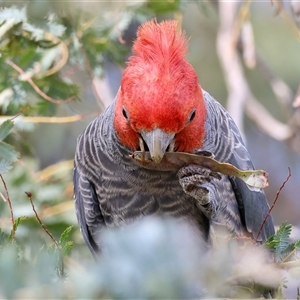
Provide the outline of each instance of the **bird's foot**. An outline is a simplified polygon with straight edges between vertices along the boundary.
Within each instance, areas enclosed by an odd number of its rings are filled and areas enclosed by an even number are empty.
[[[207,214],[211,214],[215,210],[213,201],[212,201],[210,193],[212,180],[220,180],[221,176],[219,173],[211,171],[210,169],[197,165],[189,165],[181,168],[178,172],[179,182],[185,193],[189,195],[198,201],[198,202],[203,208]]]

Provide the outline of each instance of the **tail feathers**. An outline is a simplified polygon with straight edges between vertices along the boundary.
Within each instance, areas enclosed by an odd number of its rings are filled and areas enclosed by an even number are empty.
[[[91,235],[87,224],[86,219],[84,204],[84,200],[82,195],[80,191],[80,175],[78,172],[77,168],[75,166],[74,171],[73,179],[74,181],[74,194],[75,204],[76,214],[80,228],[82,234],[85,242],[90,250],[92,254],[95,258],[97,257],[100,251],[99,247],[94,240]],[[92,199],[97,199],[96,194],[92,185],[90,185],[90,190],[92,194]]]

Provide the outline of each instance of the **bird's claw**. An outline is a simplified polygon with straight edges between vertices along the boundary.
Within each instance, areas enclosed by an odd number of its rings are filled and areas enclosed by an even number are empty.
[[[202,167],[198,165],[189,165],[179,169],[178,173],[179,182],[185,193],[198,200],[200,204],[204,206],[209,204],[210,201],[208,185],[214,179],[221,180],[221,175],[216,172],[212,172],[210,169]]]
[[[189,177],[193,178],[193,182],[198,180],[198,184],[200,184],[206,182],[210,182],[212,178],[214,178],[220,180],[221,176],[218,172],[214,172],[207,168],[197,165],[189,165],[183,167],[179,169],[177,174],[178,174],[179,179],[186,178],[184,177]]]

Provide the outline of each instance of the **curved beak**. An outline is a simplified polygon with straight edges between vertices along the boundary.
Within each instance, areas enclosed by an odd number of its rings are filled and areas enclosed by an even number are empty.
[[[175,135],[174,133],[167,133],[163,131],[157,128],[153,130],[148,132],[144,131],[140,133],[144,141],[147,145],[149,149],[150,155],[152,159],[155,163],[159,163],[163,157],[168,147],[173,140]]]

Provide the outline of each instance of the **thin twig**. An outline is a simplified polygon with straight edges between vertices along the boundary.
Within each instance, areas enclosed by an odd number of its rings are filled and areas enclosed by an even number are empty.
[[[294,255],[298,249],[294,248],[296,249],[293,250],[283,259],[282,260],[283,263],[288,261],[289,258],[293,256],[291,255]]]
[[[79,121],[86,118],[97,115],[98,115],[102,112],[99,110],[96,111],[84,114],[80,114],[72,116],[60,117],[39,117],[41,116],[33,117],[29,116],[29,117],[20,116],[18,121],[20,122],[33,123],[67,123]],[[8,119],[12,119],[11,120],[17,116],[0,116],[0,124]]]
[[[66,64],[68,60],[69,56],[69,51],[67,45],[61,40],[50,32],[45,32],[44,37],[47,40],[51,41],[55,44],[58,43],[57,47],[59,47],[61,51],[61,55],[60,59],[52,68],[48,69],[45,73],[45,77],[56,73],[63,68]]]
[[[300,40],[300,35],[299,30],[297,26],[293,20],[290,17],[283,5],[281,1],[274,1],[275,4],[276,2],[276,8],[277,12],[283,19],[286,23],[290,30],[294,35],[297,39],[299,42]]]
[[[0,177],[4,187],[6,194],[6,199],[8,203],[9,208],[11,217],[12,228],[11,233],[11,238],[13,239],[15,236],[15,222],[13,210],[12,205],[9,194],[7,186],[5,181],[1,173],[0,176]]]
[[[25,81],[27,81],[40,96],[44,99],[52,103],[57,104],[63,104],[71,101],[75,99],[74,98],[76,97],[72,96],[63,100],[55,99],[52,98],[43,92],[33,81],[30,77],[25,77]],[[5,62],[18,72],[18,73],[22,75],[26,75],[26,73],[18,66],[15,63],[8,59],[6,59]]]
[[[42,228],[54,243],[57,247],[59,249],[60,249],[60,245],[59,244],[52,234],[50,232],[44,225],[39,217],[39,216],[36,210],[32,200],[32,193],[30,192],[25,192],[31,204],[33,210],[35,214],[36,218],[38,222],[41,226]]]
[[[5,203],[7,202],[7,200],[1,191],[0,192],[0,196]]]
[[[58,252],[59,250],[58,265],[58,269],[57,271],[59,276],[63,278],[65,276],[64,265],[63,257],[62,248],[60,244],[54,237],[51,233],[45,226],[42,222],[36,210],[32,200],[32,193],[30,192],[25,192],[30,202],[36,218],[41,227],[54,243],[57,248]]]
[[[272,205],[269,209],[261,225],[257,235],[255,239],[257,243],[259,237],[266,222],[271,213],[271,212],[275,206],[276,203],[278,199],[280,194],[286,183],[287,183],[291,176],[291,171],[289,167],[288,168],[288,172],[289,172],[287,177],[279,189],[276,194],[275,200],[274,200]]]
[[[10,121],[12,121],[19,116],[26,110],[30,108],[29,107],[25,107],[23,108],[15,115],[10,118]]]
[[[300,261],[298,258],[298,260],[286,262],[281,262],[277,265],[281,268],[288,269],[295,268],[299,268],[300,266]]]

